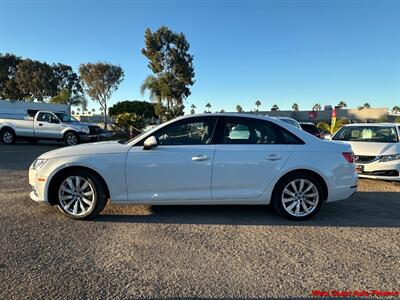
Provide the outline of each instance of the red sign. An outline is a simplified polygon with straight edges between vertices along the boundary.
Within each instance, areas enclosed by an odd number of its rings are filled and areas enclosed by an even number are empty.
[[[309,115],[309,119],[316,119],[317,117],[317,111],[311,111],[307,114]]]

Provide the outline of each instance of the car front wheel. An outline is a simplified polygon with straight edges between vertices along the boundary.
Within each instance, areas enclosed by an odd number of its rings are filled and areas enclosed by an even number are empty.
[[[315,215],[319,210],[323,200],[321,184],[313,177],[305,173],[295,173],[288,176],[279,182],[274,193],[273,205],[276,211],[283,216],[290,219],[299,221],[308,219]]]
[[[79,139],[78,135],[74,132],[69,132],[65,135],[64,140],[66,144],[66,145],[70,146],[77,145],[79,143]]]
[[[63,214],[74,219],[87,219],[101,212],[106,204],[107,198],[104,187],[99,179],[91,173],[83,170],[76,171],[70,172],[58,181],[58,207]]]

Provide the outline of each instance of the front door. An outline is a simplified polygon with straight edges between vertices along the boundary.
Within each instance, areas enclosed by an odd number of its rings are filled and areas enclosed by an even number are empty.
[[[53,113],[47,112],[40,112],[35,122],[35,136],[39,138],[47,138],[56,139],[61,138],[61,126],[60,121]]]
[[[157,140],[158,146],[148,150],[143,150],[143,141],[132,147],[128,154],[126,165],[127,188],[129,201],[145,203],[165,203],[177,204],[181,201],[197,203],[211,200],[211,183],[212,165],[216,148],[212,143],[213,133],[217,119],[213,117],[193,117],[174,122],[160,129],[152,134]]]

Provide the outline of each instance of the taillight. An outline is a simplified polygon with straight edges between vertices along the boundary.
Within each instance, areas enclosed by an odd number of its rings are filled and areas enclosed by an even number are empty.
[[[345,159],[350,163],[354,163],[354,156],[352,152],[344,152],[342,153]]]

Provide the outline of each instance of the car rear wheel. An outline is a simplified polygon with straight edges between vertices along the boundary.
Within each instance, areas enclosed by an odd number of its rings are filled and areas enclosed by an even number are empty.
[[[15,134],[13,130],[11,129],[6,128],[2,130],[0,134],[0,138],[3,144],[10,145],[15,143],[17,139]]]
[[[65,143],[69,146],[77,145],[79,143],[79,139],[77,134],[73,132],[67,132],[64,138]]]
[[[321,206],[323,198],[321,185],[319,183],[315,178],[305,173],[295,173],[288,176],[279,182],[274,193],[273,205],[276,211],[283,216],[290,219],[299,221],[308,219],[315,215],[319,210]]]
[[[105,189],[100,180],[91,173],[83,170],[79,170],[67,173],[62,179],[58,181],[57,198],[58,196],[58,207],[63,214],[74,219],[87,219],[101,212],[106,205],[107,199]]]

